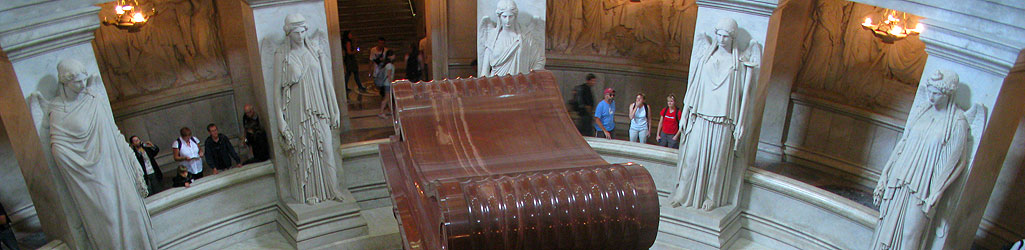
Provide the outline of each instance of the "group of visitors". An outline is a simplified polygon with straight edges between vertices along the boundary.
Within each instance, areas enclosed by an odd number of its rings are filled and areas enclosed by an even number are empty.
[[[391,85],[395,78],[395,67],[396,56],[395,52],[386,46],[387,39],[383,37],[379,37],[376,46],[371,48],[369,58],[374,67],[369,75],[373,80],[382,99],[379,117],[385,119],[390,115],[391,103]],[[360,51],[356,43],[354,35],[351,31],[343,31],[343,44],[345,52],[344,63],[346,72],[345,83],[354,78],[360,93],[366,93],[367,89],[360,80],[359,73],[359,65],[357,61],[357,55]],[[424,79],[426,67],[423,44],[416,42],[410,45],[410,53],[406,55],[404,59],[406,63],[405,73],[406,79],[412,82],[418,82]]]
[[[612,88],[606,88],[603,92],[603,97],[596,105],[591,89],[597,82],[597,77],[593,74],[587,74],[585,83],[577,86],[573,90],[573,96],[569,102],[569,107],[578,114],[577,128],[582,135],[591,135],[600,138],[614,139],[615,124],[614,117],[616,110],[615,97],[617,92]],[[675,106],[675,96],[671,93],[666,99],[667,105],[659,113],[656,140],[659,146],[678,148],[680,135],[679,122],[682,118],[680,109]],[[650,133],[650,126],[651,116],[650,107],[646,101],[646,96],[642,93],[637,93],[629,107],[628,115],[630,119],[629,140],[635,142],[646,143]]]
[[[199,139],[193,135],[190,127],[182,127],[179,131],[180,137],[175,139],[171,145],[174,161],[179,163],[176,174],[172,181],[172,187],[190,187],[192,181],[204,177],[204,158],[206,163],[212,170],[212,174],[217,174],[228,169],[240,167],[244,164],[264,161],[268,160],[270,151],[265,131],[259,123],[259,118],[252,105],[248,104],[244,106],[243,124],[244,132],[243,143],[249,147],[253,157],[245,162],[242,161],[228,137],[220,132],[216,124],[210,123],[206,127],[209,136],[204,140],[201,148]],[[156,160],[156,155],[160,152],[160,148],[150,141],[144,141],[139,137],[134,135],[129,138],[129,142],[133,151],[143,170],[145,181],[151,195],[162,191],[162,186],[163,175]]]

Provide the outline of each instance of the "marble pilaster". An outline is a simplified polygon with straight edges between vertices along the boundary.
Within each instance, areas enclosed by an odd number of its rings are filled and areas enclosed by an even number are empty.
[[[72,204],[64,183],[57,175],[56,166],[50,156],[49,145],[44,144],[39,135],[25,98],[36,90],[51,98],[57,91],[56,65],[60,59],[76,59],[83,62],[89,72],[99,73],[91,42],[94,38],[94,31],[100,26],[97,14],[100,8],[92,5],[91,1],[71,1],[65,2],[43,1],[20,1],[20,2],[0,4],[0,68],[0,96],[0,117],[9,140],[0,143],[9,144],[27,188],[43,232],[52,239],[63,241],[70,249],[84,249],[86,241],[79,216]]]
[[[687,218],[687,223],[666,225],[686,235],[695,235],[688,240],[677,243],[690,248],[699,249],[711,249],[728,248],[735,243],[740,226],[737,218],[741,208],[736,205],[739,198],[741,182],[749,162],[754,160],[761,115],[765,100],[765,81],[759,79],[768,79],[764,67],[754,69],[758,76],[752,82],[751,93],[745,93],[748,99],[740,109],[741,116],[745,117],[740,125],[744,127],[744,134],[737,142],[737,149],[732,166],[724,180],[725,189],[723,206],[707,211],[689,208],[673,208],[663,207],[663,213],[672,215],[679,218]],[[777,8],[779,4],[777,1],[750,0],[735,0],[725,1],[697,0],[698,10],[695,28],[695,40],[707,36],[715,36],[715,28],[720,19],[729,18],[735,20],[739,28],[734,32],[733,43],[737,47],[737,51],[744,51],[754,42],[764,45],[767,49],[776,44],[768,40],[777,38],[769,33],[773,24],[778,26]],[[697,49],[691,53],[692,62],[688,74],[699,74],[696,71]],[[762,58],[762,65],[773,60],[771,58]],[[684,166],[682,161],[677,163],[677,168],[693,166]],[[680,96],[677,103],[682,103],[684,97]]]
[[[256,46],[258,52],[250,54],[250,58],[259,68],[253,71],[253,79],[261,79],[257,83],[262,102],[266,104],[267,117],[276,117],[279,108],[274,106],[273,58],[277,47],[285,38],[283,28],[285,17],[290,14],[299,13],[305,17],[309,35],[322,31],[329,44],[332,61],[333,78],[324,80],[333,81],[341,110],[346,110],[344,85],[341,80],[344,75],[338,33],[337,10],[327,11],[328,7],[337,9],[337,1],[330,0],[247,0],[245,8],[249,12],[243,16],[252,17],[252,31],[250,46]],[[273,160],[276,170],[277,185],[281,208],[283,212],[278,221],[289,237],[286,237],[293,246],[300,248],[338,241],[366,234],[366,222],[360,216],[350,216],[358,210],[355,199],[347,189],[342,188],[342,202],[322,202],[315,205],[298,204],[290,186],[292,179],[288,161],[280,142],[281,137],[278,124],[269,119],[267,130],[273,145]],[[340,185],[344,188],[344,176],[337,137],[333,136],[327,140],[334,142],[331,153],[335,154],[336,171]],[[320,224],[326,221],[334,221],[329,224]],[[332,135],[337,135],[339,131],[333,131]]]

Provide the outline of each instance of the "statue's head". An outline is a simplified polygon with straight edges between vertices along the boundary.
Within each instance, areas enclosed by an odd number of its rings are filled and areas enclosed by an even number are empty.
[[[515,2],[511,0],[501,0],[497,3],[496,10],[496,15],[499,20],[500,27],[510,27],[515,24],[518,13],[518,8]]]
[[[71,91],[75,94],[80,93],[86,86],[86,82],[89,77],[84,64],[74,59],[65,59],[58,63],[57,68],[59,81],[64,88]]]
[[[307,30],[306,23],[305,25],[306,20],[304,16],[300,14],[288,14],[285,19],[285,23],[283,28],[285,32],[287,37],[293,41],[298,41],[302,39],[302,34]]]
[[[718,22],[715,27],[715,33],[716,41],[717,45],[725,49],[732,49],[732,47],[736,32],[738,28],[738,25],[736,21],[730,18],[721,18]]]
[[[956,91],[959,80],[959,76],[953,71],[942,69],[940,69],[935,71],[932,75],[930,75],[926,82],[926,88],[928,92],[929,101],[937,107],[945,107]]]

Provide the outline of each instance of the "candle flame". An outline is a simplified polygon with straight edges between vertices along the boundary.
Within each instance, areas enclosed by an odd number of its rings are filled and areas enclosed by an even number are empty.
[[[137,23],[146,22],[146,18],[140,12],[136,12],[132,17],[132,22]]]
[[[123,6],[119,5],[117,5],[116,7],[115,5],[115,10],[116,14],[120,15],[124,14],[124,11]]]
[[[915,33],[921,33],[924,29],[924,25],[921,23],[917,23],[913,31]]]
[[[862,24],[865,26],[870,26],[874,25],[872,23],[872,19],[870,17],[866,17],[865,20],[866,21]]]
[[[900,26],[894,26],[889,32],[890,34],[897,35],[903,35],[904,31],[904,29]]]

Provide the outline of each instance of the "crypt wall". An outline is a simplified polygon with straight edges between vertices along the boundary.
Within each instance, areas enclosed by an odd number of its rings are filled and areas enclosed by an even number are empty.
[[[873,6],[841,0],[813,0],[806,33],[796,38],[801,40],[799,67],[787,96],[776,96],[786,101],[786,109],[767,109],[761,137],[762,148],[765,153],[786,156],[786,160],[814,166],[828,173],[851,179],[855,183],[870,188],[874,186],[883,165],[900,136],[925,65],[926,54],[923,43],[915,36],[888,44],[863,29],[860,24],[866,16],[878,17],[889,10]],[[908,19],[918,21],[917,17],[912,16]]]
[[[545,68],[555,73],[564,97],[571,96],[573,86],[582,84],[587,73],[594,73],[599,81],[593,88],[600,101],[600,90],[609,87],[615,88],[620,97],[617,106],[617,123],[623,123],[627,121],[625,112],[636,94],[643,91],[652,110],[660,110],[665,107],[665,98],[671,93],[681,100],[684,94],[697,10],[695,0],[651,0],[636,2],[625,0],[593,1],[572,0],[568,1],[547,1],[545,54],[547,58]],[[445,77],[469,77],[476,74],[476,28],[478,21],[473,12],[461,11],[477,9],[476,1],[432,1],[432,10],[442,11],[426,14],[444,16],[442,25],[429,26],[429,32],[439,32],[446,36],[436,38],[434,65],[448,65],[434,71],[446,73],[435,75]],[[654,144],[654,136],[650,136],[650,141]],[[630,96],[629,102],[623,97]]]
[[[249,78],[241,76],[243,72],[232,71],[246,68],[232,65],[245,63],[230,60],[229,54],[243,49],[221,37],[229,37],[239,24],[223,13],[232,11],[226,4],[200,0],[161,0],[149,2],[161,12],[150,20],[146,27],[136,32],[129,32],[110,26],[102,26],[95,31],[96,38],[93,42],[101,74],[106,85],[116,123],[126,136],[137,135],[162,148],[158,160],[165,171],[171,171],[176,165],[170,164],[170,145],[179,135],[179,128],[187,126],[192,130],[194,136],[202,140],[207,137],[206,126],[210,123],[217,124],[220,132],[231,138],[239,153],[245,155],[247,151],[241,141],[241,124],[242,106],[248,103],[256,104],[252,97]],[[114,2],[102,4],[101,14],[112,11]]]

